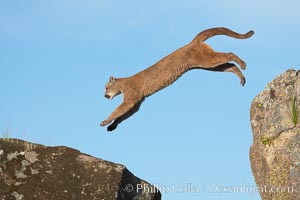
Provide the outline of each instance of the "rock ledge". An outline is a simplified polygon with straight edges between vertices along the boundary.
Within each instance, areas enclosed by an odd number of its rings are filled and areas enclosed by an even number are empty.
[[[63,199],[85,199],[110,200],[117,199],[156,200],[161,200],[161,193],[155,187],[144,181],[134,176],[125,166],[107,161],[84,154],[77,150],[62,146],[56,147],[49,147],[20,140],[14,139],[0,139],[0,189],[1,199],[9,200],[36,199],[52,200]]]
[[[250,149],[251,168],[262,199],[267,200],[277,200],[300,199],[300,111],[300,76],[299,71],[291,69],[280,75],[267,85],[267,87],[252,101],[250,116],[253,135],[253,143]]]

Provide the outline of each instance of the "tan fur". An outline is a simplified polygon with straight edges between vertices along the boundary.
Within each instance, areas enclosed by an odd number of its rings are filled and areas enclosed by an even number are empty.
[[[216,52],[206,44],[202,42],[211,37],[217,35],[225,35],[240,39],[245,39],[251,37],[254,33],[252,30],[245,34],[239,34],[227,28],[212,28],[199,33],[190,43],[175,51],[148,68],[130,77],[124,78],[117,78],[110,77],[110,79],[106,86],[105,97],[111,99],[118,94],[122,93],[124,97],[123,103],[105,120],[99,125],[104,126],[113,122],[106,130],[110,131],[114,130],[121,122],[137,112],[144,98],[149,96],[171,84],[187,71],[193,69],[202,69],[214,71],[231,72],[235,74],[239,77],[242,87],[245,83],[245,78],[239,68],[234,64],[229,62],[234,62],[240,65],[242,69],[246,68],[246,63],[233,53],[226,53]]]

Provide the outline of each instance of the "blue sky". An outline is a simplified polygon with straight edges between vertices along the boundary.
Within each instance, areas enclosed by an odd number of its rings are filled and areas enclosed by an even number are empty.
[[[163,199],[261,199],[257,193],[243,192],[232,193],[220,192],[213,192],[214,186],[231,186],[255,185],[250,166],[249,149],[252,143],[252,135],[249,116],[250,105],[253,99],[272,79],[289,68],[298,68],[300,61],[300,49],[299,45],[300,23],[299,2],[295,0],[247,1],[228,0],[224,1],[210,0],[201,1],[157,0],[147,1],[87,0],[65,0],[23,1],[0,1],[0,128],[4,131],[8,131],[11,136],[48,145],[62,145],[72,147],[91,155],[126,165],[136,176],[165,188],[181,188],[189,184],[199,189],[198,193],[173,191],[163,194]],[[255,36],[246,40],[238,40],[223,36],[219,36],[206,41],[217,51],[234,52],[247,62],[247,70],[243,72],[247,80],[246,87],[240,87],[238,78],[231,74],[194,70],[187,73],[171,86],[146,99],[139,112],[121,124],[115,132],[109,133],[99,125],[122,101],[121,95],[110,101],[104,98],[104,87],[110,75],[117,77],[129,76],[151,65],[166,55],[190,41],[199,32],[205,29],[220,26],[225,26],[243,34],[251,29],[255,31]]]

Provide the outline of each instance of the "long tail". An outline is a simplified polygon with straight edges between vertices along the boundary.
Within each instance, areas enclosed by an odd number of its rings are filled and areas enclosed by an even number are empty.
[[[209,38],[214,36],[217,35],[224,35],[239,39],[245,39],[251,37],[254,33],[254,31],[250,31],[245,34],[240,34],[233,31],[229,29],[222,27],[217,27],[219,28],[214,28],[208,29],[199,33],[193,40],[194,42],[195,40],[198,41],[203,42]]]

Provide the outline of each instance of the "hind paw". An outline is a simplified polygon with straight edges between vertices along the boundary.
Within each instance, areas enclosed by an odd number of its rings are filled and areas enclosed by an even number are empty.
[[[240,81],[240,83],[243,87],[245,85],[246,81],[245,77],[244,79],[243,77]]]
[[[242,60],[240,67],[241,65],[241,69],[245,70],[246,68],[246,63],[243,61]]]

